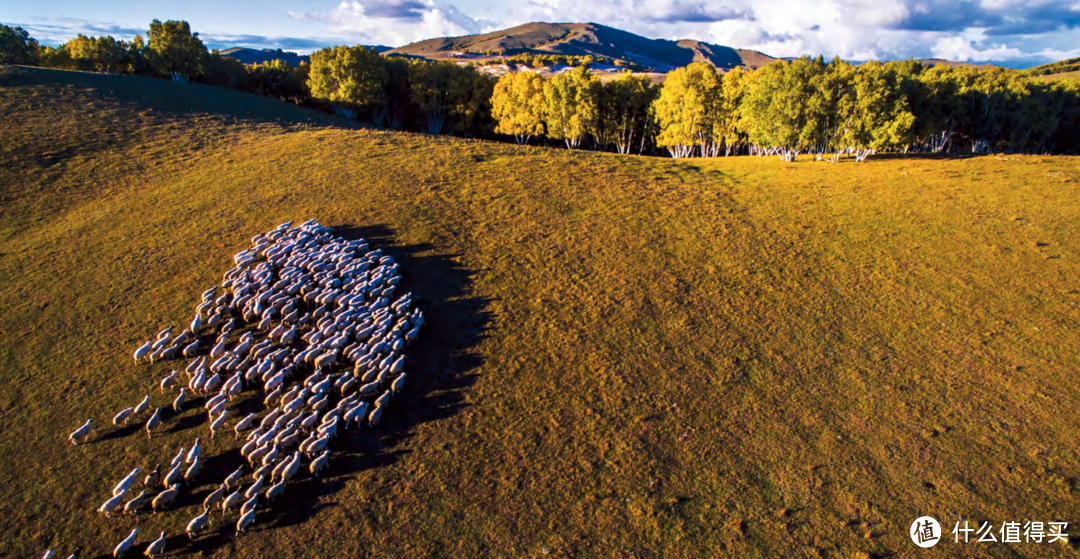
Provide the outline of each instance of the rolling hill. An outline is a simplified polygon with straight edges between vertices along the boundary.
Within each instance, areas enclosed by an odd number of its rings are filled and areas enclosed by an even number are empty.
[[[262,49],[260,50],[242,47],[232,47],[218,52],[223,56],[236,59],[245,64],[259,64],[269,62],[276,59],[280,59],[293,66],[297,66],[302,62],[310,62],[310,55],[301,55],[297,53],[280,49]],[[390,47],[380,46],[370,46],[378,52],[386,52]]]
[[[1079,517],[1080,382],[1080,169],[1070,157],[882,157],[862,163],[748,157],[676,160],[532,147],[368,129],[321,113],[231,90],[138,77],[0,66],[0,114],[5,115],[0,157],[0,526],[2,557],[39,557],[46,548],[100,558],[134,527],[142,531],[132,557],[164,529],[169,556],[236,557],[917,557],[908,532],[914,518],[930,514],[943,523],[1071,520]],[[108,418],[150,394],[152,407],[168,406],[176,392],[159,392],[157,381],[184,361],[133,366],[130,353],[152,333],[190,319],[193,305],[256,233],[310,217],[382,248],[401,264],[402,289],[413,292],[429,321],[408,354],[409,383],[375,430],[350,430],[333,441],[334,454],[321,478],[301,473],[245,534],[234,535],[235,513],[215,514],[209,531],[191,542],[181,532],[206,495],[241,462],[233,436],[209,437],[201,395],[148,439],[138,424],[114,428]],[[206,464],[168,512],[106,518],[94,511],[129,469],[167,461],[200,436]],[[945,557],[1075,556],[1075,544],[956,544],[949,533],[933,553]],[[99,424],[89,442],[73,447],[65,436],[90,416]]]
[[[662,73],[695,61],[708,61],[718,68],[729,69],[740,65],[757,68],[775,59],[756,51],[737,49],[691,40],[675,41],[648,38],[617,29],[593,23],[566,23],[554,24],[537,22],[491,33],[450,38],[429,39],[389,50],[388,52],[432,58],[479,59],[495,56],[522,54],[551,54],[573,56],[593,56],[598,58],[628,62]]]

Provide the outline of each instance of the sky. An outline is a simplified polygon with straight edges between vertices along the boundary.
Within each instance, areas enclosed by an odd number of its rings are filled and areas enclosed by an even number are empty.
[[[128,38],[144,33],[151,19],[185,19],[210,47],[280,48],[304,53],[339,44],[399,46],[422,39],[493,31],[532,21],[599,23],[653,38],[694,39],[732,47],[756,49],[772,56],[840,56],[849,60],[927,58],[996,63],[1019,68],[1080,56],[1080,0],[614,0],[523,0],[511,3],[504,0],[207,0],[93,0],[0,0],[0,23],[23,26],[42,43],[56,45],[80,33]]]

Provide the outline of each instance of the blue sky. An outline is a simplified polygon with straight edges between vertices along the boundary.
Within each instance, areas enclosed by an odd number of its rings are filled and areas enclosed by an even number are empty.
[[[692,0],[526,0],[515,2],[496,0],[265,0],[167,1],[81,0],[0,0],[0,22],[24,26],[44,44],[58,44],[79,33],[127,38],[143,31],[152,19],[187,19],[210,47],[241,46],[279,48],[304,52],[338,44],[379,44],[396,46],[427,38],[490,31],[532,21],[601,23],[655,38],[691,38],[739,48],[753,48],[774,56],[836,55],[855,60],[935,57],[967,61],[992,61],[1019,68],[1080,55],[1080,0],[1069,0],[747,0],[696,1]]]

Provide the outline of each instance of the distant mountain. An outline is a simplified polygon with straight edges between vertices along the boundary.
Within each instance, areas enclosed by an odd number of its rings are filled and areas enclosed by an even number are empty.
[[[219,51],[221,56],[234,58],[245,64],[259,64],[268,62],[276,59],[280,59],[293,66],[297,66],[302,62],[309,62],[311,58],[307,55],[301,55],[295,52],[285,51],[281,49],[265,49],[259,50],[242,47],[235,47]],[[381,53],[391,49],[386,46],[377,45],[369,47]]]
[[[925,66],[943,65],[957,67],[970,67],[980,69],[988,69],[997,67],[997,65],[989,63],[982,63],[960,62],[934,58],[918,59]]]
[[[236,59],[245,64],[260,64],[279,59],[293,66],[297,66],[302,62],[309,62],[309,56],[305,55],[300,55],[294,52],[284,51],[280,49],[265,49],[259,50],[241,47],[236,47],[218,51],[221,56],[228,57]]]
[[[537,22],[491,33],[458,37],[430,39],[389,50],[386,54],[402,54],[434,59],[456,59],[477,60],[522,54],[580,56],[588,56],[612,62],[621,61],[663,73],[696,61],[708,62],[721,69],[729,69],[739,66],[757,68],[777,59],[756,51],[727,47],[694,40],[673,41],[662,39],[652,39],[617,29],[593,23],[566,23],[554,24]]]

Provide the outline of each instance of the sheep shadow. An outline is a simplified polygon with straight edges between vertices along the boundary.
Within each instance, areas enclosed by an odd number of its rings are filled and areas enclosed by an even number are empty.
[[[451,255],[431,254],[433,244],[395,244],[393,231],[385,226],[335,227],[336,234],[348,239],[365,238],[372,249],[380,248],[400,265],[402,279],[398,292],[411,292],[416,305],[425,313],[425,324],[418,338],[406,348],[408,381],[402,394],[397,395],[377,427],[350,428],[341,432],[332,444],[333,453],[326,469],[317,478],[308,471],[307,462],[278,499],[268,506],[261,501],[255,524],[249,527],[248,532],[258,532],[294,526],[309,520],[323,510],[338,506],[330,497],[339,492],[359,473],[393,464],[409,453],[399,447],[412,436],[417,426],[446,419],[465,409],[464,393],[478,378],[473,372],[483,361],[469,351],[484,338],[490,319],[486,307],[490,300],[469,296],[472,273],[459,265]],[[210,529],[191,541],[182,533],[166,539],[170,555],[196,553],[213,554],[236,542],[235,524],[239,516],[235,510],[223,517],[219,510],[212,513]],[[203,457],[204,462],[197,486],[182,491],[171,508],[182,508],[201,503],[229,473],[245,463],[237,446],[225,452]],[[181,414],[170,421],[169,431],[184,430],[206,422],[205,415],[200,408],[196,414]],[[261,389],[248,387],[237,409],[263,410]],[[141,553],[146,546],[144,541],[133,553]],[[248,470],[243,483],[252,483]],[[218,435],[232,438],[231,430]],[[195,401],[190,401],[185,407],[195,408]]]

